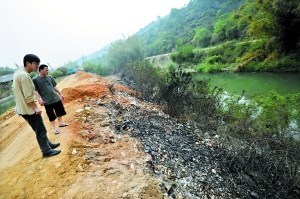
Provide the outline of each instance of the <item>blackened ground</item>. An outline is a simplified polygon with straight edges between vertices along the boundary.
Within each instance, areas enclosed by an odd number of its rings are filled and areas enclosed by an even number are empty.
[[[212,136],[207,132],[203,133],[199,129],[195,129],[187,124],[182,124],[161,111],[159,107],[153,104],[140,101],[132,97],[130,104],[123,104],[112,102],[109,105],[111,126],[114,126],[117,133],[128,134],[138,139],[141,143],[142,150],[152,156],[148,161],[149,171],[153,173],[162,180],[162,189],[165,190],[165,194],[170,198],[246,198],[258,198],[258,194],[242,184],[238,185],[238,181],[232,177],[229,173],[222,172],[220,168],[221,159],[226,152],[221,146],[218,134]]]

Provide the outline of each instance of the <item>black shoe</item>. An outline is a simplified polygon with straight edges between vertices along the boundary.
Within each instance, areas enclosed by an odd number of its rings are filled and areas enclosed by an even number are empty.
[[[60,150],[54,150],[52,149],[48,152],[43,154],[43,157],[49,157],[57,155],[62,151]]]
[[[54,149],[58,147],[59,145],[60,147],[60,143],[51,143],[49,144],[52,150],[53,149]]]

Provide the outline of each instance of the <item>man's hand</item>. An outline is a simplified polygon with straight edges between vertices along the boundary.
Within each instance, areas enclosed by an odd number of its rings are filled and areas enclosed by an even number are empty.
[[[39,97],[38,101],[41,106],[44,106],[45,103],[44,102],[41,97],[40,99]]]
[[[42,113],[42,111],[37,107],[35,107],[34,110],[36,114],[41,115]]]
[[[60,95],[60,98],[63,103],[64,101],[64,97],[61,93]]]
[[[42,112],[39,107],[37,103],[35,102],[37,101],[33,101],[29,103],[29,104],[33,109],[35,112],[35,114],[37,114],[41,115],[42,113]]]

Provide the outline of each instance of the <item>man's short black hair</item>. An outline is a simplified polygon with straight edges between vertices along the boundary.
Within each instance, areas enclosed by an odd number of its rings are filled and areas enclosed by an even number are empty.
[[[36,63],[40,63],[40,61],[39,57],[33,54],[28,54],[24,56],[23,61],[24,67],[25,67],[27,62],[31,63],[36,62]]]
[[[43,64],[39,66],[39,71],[43,70],[45,67],[49,67],[45,64]]]

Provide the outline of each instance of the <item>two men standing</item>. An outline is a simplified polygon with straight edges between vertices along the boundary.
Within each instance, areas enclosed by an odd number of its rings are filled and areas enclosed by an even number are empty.
[[[42,112],[38,106],[36,102],[35,91],[35,87],[29,74],[32,72],[36,71],[40,63],[39,57],[33,54],[28,54],[24,56],[23,61],[24,67],[18,70],[14,73],[13,80],[13,84],[12,88],[13,88],[14,97],[16,104],[15,111],[26,120],[35,132],[37,141],[41,150],[43,157],[48,157],[57,155],[62,151],[58,150],[54,150],[61,144],[59,143],[51,143],[47,136],[47,132],[42,119],[41,114]]]

